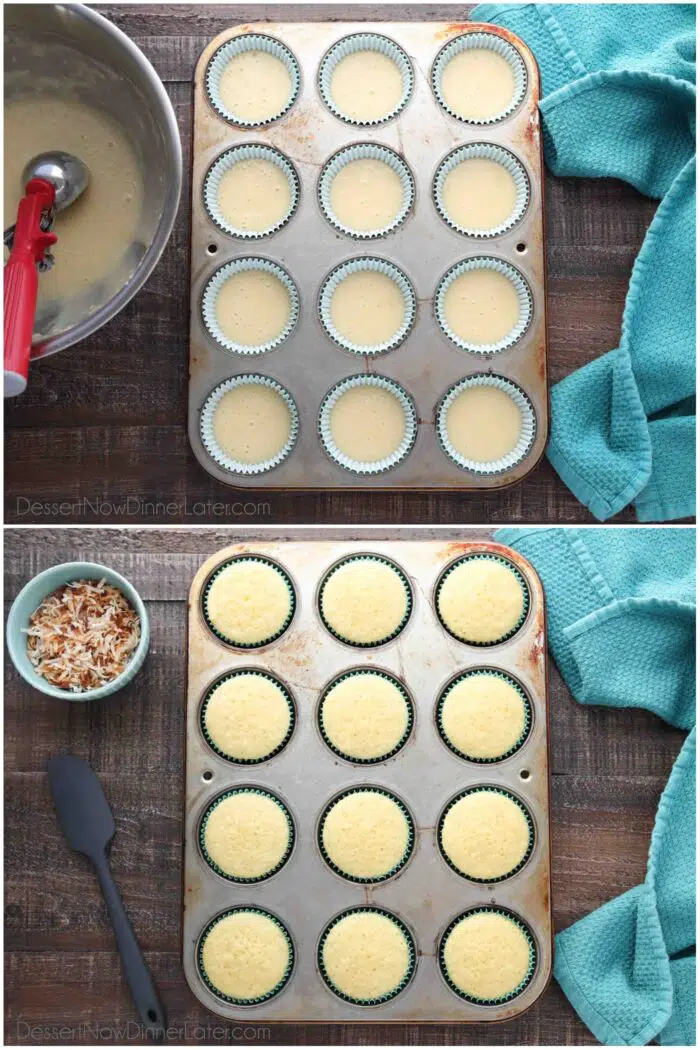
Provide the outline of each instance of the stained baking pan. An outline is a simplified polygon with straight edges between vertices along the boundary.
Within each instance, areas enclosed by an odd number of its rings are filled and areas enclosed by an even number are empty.
[[[185,801],[183,967],[194,994],[214,1012],[228,1018],[262,1021],[482,1022],[511,1018],[532,1006],[549,982],[552,962],[549,803],[548,723],[544,596],[539,578],[529,563],[517,553],[493,543],[385,542],[363,543],[303,541],[240,544],[217,552],[198,571],[191,587],[189,607]],[[397,915],[415,936],[418,963],[411,983],[394,999],[374,1007],[348,1004],[326,987],[316,962],[319,937],[329,920],[348,907],[369,904],[382,907]],[[266,909],[283,921],[292,938],[296,960],[291,979],[279,994],[258,1006],[233,1006],[216,995],[202,979],[196,959],[200,937],[212,919],[225,910],[240,905]],[[338,876],[322,858],[316,838],[319,818],[328,801],[342,791],[363,785],[377,785],[404,801],[416,824],[414,855],[399,874],[385,882],[359,885]],[[489,905],[512,913],[530,929],[536,950],[535,973],[524,991],[510,1001],[494,1005],[478,1005],[462,1000],[444,981],[437,960],[440,937],[453,919],[469,908]],[[452,870],[439,851],[435,830],[444,807],[457,793],[485,784],[508,790],[529,809],[534,825],[533,849],[526,863],[510,878],[490,885],[468,881]],[[265,881],[244,885],[227,881],[207,866],[198,844],[199,822],[208,805],[222,793],[242,785],[258,787],[283,799],[297,827],[294,848],[283,868]],[[351,763],[336,755],[324,742],[317,724],[317,704],[326,684],[350,668],[383,669],[401,682],[413,702],[415,716],[409,739],[394,756],[371,766]],[[334,638],[319,620],[317,589],[326,572],[341,558],[358,553],[381,555],[399,566],[410,581],[414,605],[408,624],[395,640],[377,649],[353,649]],[[288,688],[297,712],[295,731],[280,752],[256,765],[235,764],[216,754],[199,728],[201,704],[211,686],[224,674],[240,668],[263,670],[275,676]],[[488,763],[465,761],[446,746],[436,728],[435,707],[442,690],[458,673],[478,668],[502,671],[520,684],[530,703],[531,721],[527,739],[511,757]],[[262,555],[284,568],[298,593],[293,623],[276,642],[256,650],[236,650],[220,642],[205,624],[201,597],[211,575],[226,559],[243,554]],[[511,639],[494,646],[476,647],[458,642],[441,627],[434,610],[435,582],[454,560],[471,553],[487,553],[510,561],[525,579],[530,598],[526,621]]]
[[[221,33],[203,51],[195,71],[192,217],[189,436],[196,458],[211,475],[232,486],[271,490],[302,489],[476,490],[503,487],[521,479],[539,463],[547,441],[548,411],[542,147],[538,108],[540,81],[537,63],[527,47],[505,29],[473,23],[321,23],[246,23]],[[402,386],[415,406],[418,434],[411,452],[390,470],[359,475],[334,462],[325,451],[319,435],[319,410],[326,394],[339,381],[358,374],[382,375]],[[289,392],[299,413],[299,433],[292,453],[272,469],[249,475],[230,471],[213,460],[202,439],[199,419],[208,396],[222,381],[248,372],[270,377]],[[445,455],[437,435],[436,414],[442,398],[460,379],[482,373],[503,377],[522,390],[534,413],[534,430],[525,455],[517,464],[487,474],[462,468]],[[368,255],[394,265],[406,275],[416,294],[415,322],[401,347],[376,356],[358,355],[336,345],[325,331],[319,315],[319,295],[325,279],[340,263]],[[251,255],[282,267],[298,289],[301,309],[293,332],[279,347],[262,354],[232,353],[219,347],[203,323],[202,298],[209,279],[223,264]],[[467,352],[449,339],[435,319],[435,296],[442,277],[457,263],[487,255],[519,270],[531,297],[531,324],[510,349],[490,354]],[[338,151],[361,142],[389,147],[407,164],[415,186],[414,205],[396,231],[377,239],[361,242],[338,231],[324,217],[317,194],[322,168]],[[204,181],[214,161],[229,148],[242,144],[273,146],[292,164],[298,180],[298,206],[289,222],[273,234],[254,240],[232,237],[211,220],[204,205]],[[525,170],[530,198],[523,217],[502,235],[489,238],[467,236],[452,229],[441,217],[433,199],[433,183],[441,163],[456,147],[482,142],[507,149]],[[355,33],[378,33],[396,43],[410,60],[412,87],[408,102],[393,119],[375,126],[353,126],[334,115],[320,96],[318,71],[331,46]],[[253,129],[232,125],[216,112],[207,95],[206,78],[213,57],[225,43],[258,32],[288,48],[300,70],[299,94],[281,119]],[[460,36],[481,32],[516,48],[524,69],[524,98],[511,114],[495,123],[469,124],[450,115],[437,101],[431,76],[441,50]]]

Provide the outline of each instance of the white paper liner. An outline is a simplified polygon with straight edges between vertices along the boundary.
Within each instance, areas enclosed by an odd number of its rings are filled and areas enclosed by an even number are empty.
[[[236,259],[220,267],[210,278],[204,290],[201,307],[204,325],[213,339],[222,349],[232,353],[247,355],[258,355],[276,349],[290,336],[295,326],[299,315],[300,305],[299,293],[290,275],[280,266],[266,259],[252,256]],[[246,345],[237,343],[227,337],[220,328],[216,315],[216,301],[220,290],[227,280],[236,274],[248,270],[260,270],[271,274],[278,278],[287,290],[290,298],[290,312],[287,324],[281,333],[275,338],[257,346]]]
[[[406,275],[395,265],[377,257],[360,257],[341,264],[329,274],[322,285],[319,297],[319,314],[321,322],[327,334],[338,346],[355,354],[374,356],[394,350],[404,342],[412,328],[416,317],[417,305],[416,295]],[[391,338],[381,343],[368,346],[353,343],[337,331],[332,320],[331,307],[334,292],[343,280],[352,274],[361,271],[373,271],[384,275],[392,279],[401,292],[404,302],[404,313],[401,326]]]
[[[437,101],[448,114],[464,123],[476,125],[488,125],[500,122],[513,113],[524,99],[527,87],[527,71],[523,58],[513,45],[495,33],[481,31],[466,33],[455,38],[444,46],[435,59],[431,77],[432,86]],[[456,113],[447,103],[442,94],[442,79],[445,68],[451,59],[461,52],[471,49],[485,49],[494,51],[507,61],[513,73],[514,83],[514,92],[510,102],[500,113],[488,118],[467,118]]]
[[[438,168],[433,183],[433,199],[439,214],[451,229],[474,238],[491,238],[499,236],[510,230],[520,222],[526,212],[530,199],[530,183],[524,166],[510,151],[498,145],[489,143],[473,143],[458,148],[445,157]],[[463,162],[477,158],[493,161],[501,165],[513,178],[516,191],[516,202],[510,215],[505,221],[497,226],[485,229],[461,226],[449,215],[443,201],[444,186],[448,175]]]
[[[228,235],[241,239],[254,240],[268,236],[282,229],[292,218],[299,204],[300,190],[300,181],[297,173],[291,162],[279,150],[266,145],[252,144],[232,147],[219,156],[207,173],[203,187],[204,206],[210,218],[218,228]],[[269,161],[278,167],[286,177],[290,192],[290,205],[285,215],[270,227],[259,231],[254,231],[233,226],[221,213],[218,198],[219,187],[223,176],[239,162],[258,159]]]
[[[462,350],[472,353],[485,355],[503,352],[513,346],[525,334],[532,321],[534,302],[530,289],[523,275],[513,266],[498,258],[489,256],[480,256],[461,261],[453,266],[440,280],[435,297],[435,315],[441,330],[450,340]],[[449,327],[444,312],[444,304],[446,293],[453,282],[463,274],[480,269],[491,270],[501,274],[511,282],[516,290],[519,306],[519,315],[516,324],[506,336],[496,343],[484,344],[471,343],[463,339]]]
[[[321,172],[318,187],[319,204],[324,215],[333,227],[348,236],[358,239],[370,240],[386,236],[398,228],[404,221],[413,207],[415,198],[415,183],[409,167],[401,157],[388,147],[371,143],[363,143],[343,148],[328,160]],[[341,222],[335,214],[331,202],[331,192],[334,179],[341,170],[351,162],[365,159],[373,159],[387,164],[400,178],[403,192],[402,205],[397,215],[386,225],[377,229],[357,230]]]
[[[298,97],[301,79],[299,66],[291,50],[279,41],[270,36],[254,33],[247,33],[231,39],[218,48],[210,60],[204,78],[206,92],[210,103],[216,112],[226,121],[238,127],[250,128],[266,126],[278,120],[288,112]],[[220,97],[220,84],[222,73],[230,61],[236,56],[247,51],[263,51],[279,59],[289,71],[292,85],[289,99],[280,112],[260,121],[247,120],[238,116],[226,107]]]
[[[325,451],[334,462],[348,471],[360,475],[374,475],[390,470],[402,462],[410,453],[416,440],[418,428],[417,414],[414,405],[406,391],[396,381],[384,376],[366,374],[355,376],[342,380],[329,390],[321,404],[317,425],[320,442]],[[405,430],[403,439],[397,449],[387,457],[377,461],[365,462],[351,459],[336,446],[332,436],[331,423],[332,410],[342,395],[349,390],[360,386],[373,386],[388,390],[396,396],[404,409]]]
[[[335,116],[349,124],[360,127],[376,126],[390,121],[401,112],[409,100],[413,90],[414,78],[412,66],[408,55],[394,42],[381,34],[373,33],[356,33],[343,38],[330,48],[322,60],[319,68],[318,81],[319,92],[325,104]],[[401,73],[403,82],[403,93],[400,102],[384,117],[368,120],[357,120],[342,112],[332,98],[331,89],[332,76],[338,63],[350,54],[367,50],[376,51],[392,59]]]
[[[525,393],[516,384],[502,376],[486,373],[482,373],[466,377],[459,381],[446,392],[439,403],[436,415],[436,432],[440,446],[449,459],[463,470],[482,475],[495,475],[512,469],[524,460],[532,448],[536,433],[536,417],[533,405]],[[490,462],[481,462],[468,459],[458,452],[449,439],[447,427],[447,411],[461,393],[468,389],[478,386],[493,386],[509,395],[521,412],[521,429],[520,436],[514,448],[500,459]]]
[[[207,397],[200,415],[200,434],[204,447],[215,462],[224,469],[232,473],[248,476],[264,473],[275,468],[290,455],[296,443],[299,431],[299,414],[293,398],[283,386],[271,378],[257,374],[241,374],[230,378],[217,386]],[[258,463],[245,463],[232,459],[217,443],[214,432],[214,417],[217,406],[226,393],[240,386],[257,384],[265,386],[278,392],[290,410],[290,432],[287,442],[274,457]]]

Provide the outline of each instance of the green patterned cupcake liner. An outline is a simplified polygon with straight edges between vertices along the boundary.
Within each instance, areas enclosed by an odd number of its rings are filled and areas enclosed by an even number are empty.
[[[374,885],[386,882],[404,869],[412,857],[416,841],[416,827],[415,822],[407,806],[397,795],[383,788],[372,785],[362,785],[344,790],[335,796],[324,808],[318,823],[316,837],[319,850],[324,861],[333,872],[345,880],[358,885]],[[408,832],[408,842],[404,853],[400,861],[384,874],[371,877],[359,877],[348,874],[333,861],[328,856],[322,841],[325,821],[334,807],[345,798],[357,793],[378,794],[388,798],[397,805],[406,821]]]
[[[208,745],[218,756],[229,762],[239,765],[257,765],[270,760],[279,754],[288,744],[295,730],[297,719],[296,706],[292,695],[288,688],[278,679],[270,673],[256,668],[241,668],[223,675],[208,688],[201,703],[199,717],[199,723],[202,734]],[[226,682],[245,675],[254,675],[269,681],[279,689],[287,704],[290,716],[289,728],[282,741],[269,753],[259,758],[238,758],[227,753],[214,743],[206,727],[206,715],[208,704],[216,690]]]
[[[452,920],[443,933],[440,939],[437,955],[439,969],[445,983],[458,997],[467,1002],[480,1006],[497,1006],[509,1002],[522,994],[531,982],[534,976],[537,964],[537,951],[534,938],[528,926],[514,914],[502,908],[483,906],[470,909],[462,913]],[[465,992],[456,985],[448,973],[444,957],[445,945],[450,934],[464,919],[475,914],[498,914],[512,922],[521,930],[527,939],[529,947],[529,966],[525,976],[517,987],[505,995],[492,999],[485,999],[472,996]]]
[[[459,674],[451,680],[441,693],[436,706],[435,717],[436,727],[440,737],[447,747],[458,757],[467,761],[479,764],[492,764],[501,762],[517,753],[524,745],[529,735],[532,724],[532,707],[528,694],[516,679],[504,672],[489,668],[476,668]],[[469,755],[456,747],[449,737],[442,723],[442,718],[444,705],[450,693],[455,686],[468,679],[476,676],[484,676],[500,678],[514,688],[523,701],[525,720],[523,731],[514,745],[501,755],[491,758],[477,757]]]
[[[380,669],[364,667],[344,672],[333,679],[323,691],[317,710],[317,724],[323,741],[334,754],[348,762],[358,765],[375,765],[386,761],[393,757],[401,751],[409,739],[412,732],[415,719],[414,706],[408,691],[404,686],[394,675]],[[392,749],[384,754],[375,758],[362,758],[354,757],[344,752],[335,745],[325,731],[323,720],[323,708],[325,700],[333,688],[343,681],[354,677],[367,675],[379,677],[389,682],[399,690],[406,704],[407,718],[406,728],[400,739]]]
[[[278,150],[266,144],[240,144],[227,149],[212,163],[206,175],[203,186],[203,202],[209,218],[221,231],[232,237],[247,240],[258,240],[278,232],[293,218],[299,204],[301,188],[300,179],[292,163]],[[290,205],[283,217],[264,230],[252,230],[236,227],[222,214],[218,198],[219,189],[223,178],[237,164],[247,160],[263,160],[273,164],[281,171],[286,178],[290,193]]]
[[[475,553],[462,556],[445,569],[439,578],[435,589],[434,606],[437,617],[441,625],[450,636],[461,643],[481,648],[488,648],[501,644],[514,636],[522,627],[527,617],[530,606],[530,596],[529,589],[524,577],[512,562],[498,555],[486,553]],[[448,575],[468,561],[479,559],[493,561],[505,566],[513,573],[521,587],[523,595],[523,608],[517,623],[507,632],[497,639],[487,642],[482,642],[465,639],[457,635],[445,624],[439,610],[439,597],[441,589]]]
[[[343,37],[330,48],[320,63],[318,77],[319,92],[325,104],[334,115],[346,123],[358,127],[374,127],[387,123],[400,114],[410,100],[414,84],[414,74],[410,59],[404,50],[387,37],[377,33],[360,32]],[[394,62],[401,75],[403,84],[402,96],[398,104],[384,116],[367,120],[356,119],[343,112],[333,99],[331,88],[333,73],[341,60],[351,54],[369,50],[383,54]]]
[[[331,567],[324,576],[319,588],[317,599],[317,606],[321,622],[333,637],[345,644],[354,648],[366,649],[377,648],[390,642],[398,637],[407,625],[413,610],[413,595],[410,583],[404,572],[394,563],[383,556],[371,554],[359,554],[346,557]],[[392,633],[382,639],[371,642],[354,642],[344,637],[333,628],[325,618],[322,606],[323,592],[327,582],[333,574],[347,565],[356,561],[373,561],[387,566],[394,570],[400,578],[406,593],[406,610],[400,623]]]
[[[243,554],[230,558],[217,567],[207,581],[203,590],[201,602],[202,611],[205,622],[210,631],[222,642],[237,649],[251,650],[261,648],[278,640],[288,629],[295,615],[297,602],[295,589],[291,579],[282,567],[270,559],[260,555],[247,555]],[[207,601],[210,589],[217,576],[230,565],[245,561],[257,563],[271,567],[281,576],[288,588],[290,599],[290,609],[288,615],[283,624],[275,633],[264,639],[254,643],[245,643],[227,637],[214,626],[209,619],[207,611]]]
[[[232,883],[247,885],[256,884],[267,880],[281,870],[290,858],[296,839],[296,833],[293,819],[286,805],[275,795],[267,790],[251,786],[240,786],[227,791],[218,796],[208,806],[200,820],[198,834],[198,843],[202,857],[209,867],[221,877]],[[289,835],[287,845],[283,855],[273,868],[261,875],[250,877],[240,877],[228,873],[218,865],[208,853],[205,842],[206,827],[209,819],[216,808],[227,799],[235,796],[251,794],[266,798],[275,803],[285,816],[287,823]]]
[[[409,984],[413,978],[417,967],[417,951],[414,937],[403,921],[390,911],[375,905],[361,905],[346,909],[338,915],[327,925],[322,934],[317,949],[317,965],[323,981],[333,994],[348,1004],[366,1007],[370,1007],[382,1005],[396,998]],[[370,913],[382,915],[393,922],[405,938],[409,953],[409,961],[406,973],[398,985],[383,996],[371,999],[357,999],[346,994],[333,983],[326,970],[323,955],[323,948],[330,933],[345,917],[360,913]]]
[[[535,843],[535,830],[534,821],[529,810],[523,802],[510,790],[493,785],[477,785],[461,791],[449,801],[441,813],[436,827],[438,848],[441,856],[450,869],[462,878],[472,883],[484,885],[494,885],[505,881],[511,878],[523,869],[531,857]],[[443,826],[447,815],[454,805],[469,795],[488,792],[501,795],[516,804],[525,816],[528,827],[528,843],[527,848],[523,856],[516,866],[505,874],[492,878],[480,878],[469,875],[463,871],[451,860],[443,846],[442,839]]]
[[[520,105],[525,97],[528,81],[527,70],[523,59],[516,47],[499,35],[488,31],[463,33],[445,44],[436,57],[431,74],[431,83],[436,100],[446,113],[460,122],[472,125],[493,125],[511,116]],[[500,55],[509,65],[513,74],[514,90],[509,104],[499,113],[490,117],[467,117],[459,114],[449,106],[442,93],[442,78],[447,65],[457,55],[470,49],[486,49]]]
[[[208,923],[200,936],[196,951],[196,957],[198,973],[205,986],[220,1000],[235,1006],[256,1006],[267,1002],[278,995],[287,985],[292,975],[296,958],[296,954],[292,937],[286,927],[278,917],[266,909],[254,906],[241,906],[228,909],[218,915]],[[224,994],[212,983],[207,974],[203,962],[203,949],[207,937],[217,924],[221,921],[232,915],[241,913],[258,914],[269,919],[277,926],[284,936],[289,948],[289,957],[287,969],[284,975],[274,988],[265,995],[251,999],[240,999]]]
[[[300,91],[301,75],[298,63],[290,49],[280,41],[266,34],[254,33],[245,33],[228,40],[217,49],[208,64],[204,79],[206,93],[210,104],[217,114],[229,123],[242,128],[260,128],[268,126],[285,116],[296,102]],[[222,75],[231,60],[240,54],[252,51],[261,51],[273,56],[283,63],[290,75],[291,89],[286,103],[278,113],[261,120],[252,120],[241,117],[227,108],[220,97],[220,85]]]

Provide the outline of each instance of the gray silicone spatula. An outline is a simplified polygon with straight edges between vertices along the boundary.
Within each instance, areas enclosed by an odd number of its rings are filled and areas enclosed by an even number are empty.
[[[116,830],[113,816],[99,780],[87,762],[73,755],[61,755],[50,759],[48,766],[49,783],[60,825],[67,842],[72,848],[88,857],[94,864],[113,927],[128,984],[141,1021],[155,1038],[162,1038],[166,1028],[166,1017],[154,983],[137,941],[109,865],[107,851]]]

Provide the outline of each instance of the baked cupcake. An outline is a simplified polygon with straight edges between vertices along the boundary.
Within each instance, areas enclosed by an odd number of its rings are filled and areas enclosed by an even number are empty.
[[[261,881],[276,873],[288,860],[294,844],[294,823],[288,810],[276,796],[257,788],[236,788],[213,801],[206,811],[200,823],[199,840],[204,859],[221,876],[232,881],[249,883]]]
[[[436,722],[442,739],[458,756],[474,762],[493,762],[501,760],[514,753],[525,742],[531,723],[531,707],[524,689],[513,679],[504,673],[487,669],[479,669],[464,673],[452,681],[442,693],[436,709]]]
[[[323,858],[336,873],[353,882],[370,883],[381,882],[395,875],[408,861],[414,846],[415,832],[412,818],[403,803],[393,795],[382,789],[369,787],[350,789],[335,799],[326,807],[319,822],[318,839]]]
[[[376,555],[359,555],[346,558],[331,569],[322,582],[319,594],[319,609],[323,623],[336,638],[356,647],[369,647],[381,645],[395,638],[406,625],[412,609],[412,596],[409,582],[401,570],[388,560]]]
[[[512,914],[493,908],[480,908],[465,913],[450,924],[441,938],[438,954],[440,969],[449,986],[463,999],[479,1005],[487,1005],[507,1002],[521,993],[531,981],[536,965],[536,951],[533,938],[526,926]]]
[[[448,804],[438,822],[438,845],[445,859],[452,869],[472,882],[494,883],[510,877],[522,868],[531,854],[534,843],[534,833],[532,820],[524,804],[510,793],[495,787],[469,788]]]
[[[280,637],[288,627],[294,615],[296,599],[293,584],[282,568],[270,560],[259,556],[243,555],[232,559],[216,570],[206,586],[203,601],[204,616],[209,628],[223,641],[238,648],[255,648],[269,643]]]
[[[197,956],[200,975],[211,991],[220,998],[235,1005],[257,1005],[270,999],[282,990],[290,978],[294,962],[294,950],[290,935],[279,919],[263,909],[247,907],[233,908],[214,919],[205,930],[200,940]]]
[[[525,580],[513,564],[498,556],[487,554],[465,555],[447,569],[440,578],[436,591],[436,605],[438,617],[447,631],[457,640],[474,645],[493,645],[506,640],[515,634],[525,620],[529,604],[529,594]]]
[[[258,763],[270,759],[285,747],[292,734],[295,723],[295,708],[290,694],[277,679],[265,672],[240,670],[230,674],[216,684],[206,695],[202,705],[200,723],[206,740],[216,753],[232,762],[243,763]]]
[[[347,672],[336,679],[324,693],[319,706],[318,723],[323,739],[336,754],[352,762],[370,763],[383,761],[395,754],[405,743],[410,734],[413,722],[413,707],[406,691],[397,679],[383,671],[362,669]]]
[[[416,950],[414,940],[408,929],[394,914],[377,907],[363,906],[350,909],[335,918],[324,930],[318,949],[318,963],[321,974],[328,987],[344,1001],[361,1006],[379,1005],[392,999],[406,987],[414,973],[416,962]]]

